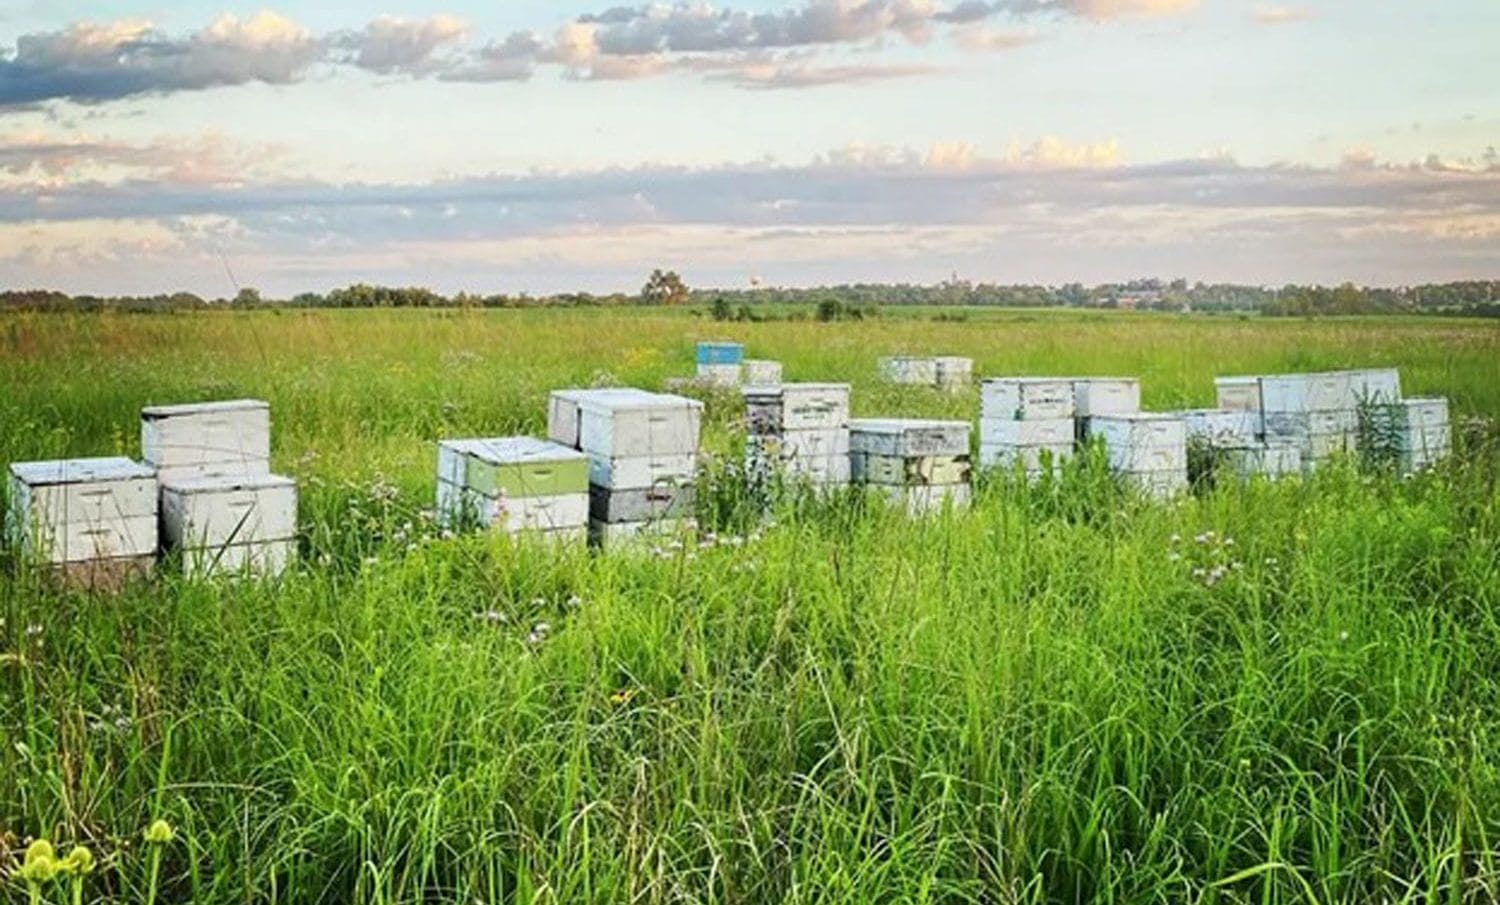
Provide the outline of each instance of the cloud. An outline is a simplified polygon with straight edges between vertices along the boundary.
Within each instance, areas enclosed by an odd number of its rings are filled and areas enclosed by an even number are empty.
[[[445,15],[438,15],[427,19],[416,20],[382,16],[372,21],[361,31],[340,36],[334,43],[352,52],[351,63],[359,68],[381,74],[400,73],[418,75],[430,73],[442,68],[434,56],[440,49],[454,44],[464,37],[468,27],[461,19]]]
[[[856,84],[910,78],[934,74],[943,71],[940,67],[921,65],[891,65],[869,64],[825,65],[791,62],[751,62],[733,66],[730,70],[710,77],[743,88],[761,90],[796,89],[841,84]]]
[[[973,53],[987,53],[1009,51],[1033,44],[1041,40],[1033,31],[1025,30],[997,29],[981,25],[965,25],[954,29],[952,33],[955,44],[962,50]]]
[[[284,84],[298,80],[322,54],[321,43],[290,20],[271,12],[262,12],[244,20],[225,14],[208,26],[183,38],[171,38],[143,22],[122,22],[110,24],[77,23],[60,31],[20,35],[14,53],[0,58],[0,108],[29,105],[59,99],[93,103],[146,94],[200,90],[213,87],[258,82]]]
[[[1289,24],[1306,21],[1312,18],[1312,12],[1304,8],[1281,6],[1263,6],[1256,7],[1252,14],[1252,18],[1256,23],[1264,25],[1276,25]]]

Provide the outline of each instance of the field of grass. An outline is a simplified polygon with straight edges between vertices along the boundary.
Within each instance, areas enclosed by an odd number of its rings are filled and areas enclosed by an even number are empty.
[[[144,404],[255,395],[273,403],[275,469],[302,480],[305,567],[274,584],[189,584],[169,577],[109,600],[62,594],[8,562],[0,582],[0,901],[26,901],[26,888],[7,876],[29,837],[90,844],[102,861],[83,886],[84,900],[144,901],[153,885],[141,828],[162,817],[177,829],[161,853],[158,902],[308,902],[1493,902],[1500,890],[1500,328],[1479,322],[1385,319],[1307,322],[1114,314],[971,312],[963,323],[906,315],[855,323],[715,324],[686,312],[577,310],[474,312],[271,312],[170,316],[0,316],[0,463],[68,455],[138,454],[137,411]],[[970,511],[914,522],[856,499],[783,502],[766,525],[725,520],[716,542],[649,555],[589,556],[480,537],[439,538],[428,521],[437,437],[542,431],[547,390],[599,381],[652,386],[691,369],[693,341],[738,338],[797,378],[853,381],[855,414],[977,415],[978,399],[878,386],[876,356],[903,350],[972,355],[980,373],[1137,374],[1149,409],[1211,404],[1214,374],[1399,365],[1407,392],[1451,396],[1462,446],[1449,467],[1406,481],[1335,467],[1307,480],[1220,487],[1169,506],[1132,500],[1087,461],[1044,487],[987,476]],[[711,399],[706,446],[732,456],[734,403]]]

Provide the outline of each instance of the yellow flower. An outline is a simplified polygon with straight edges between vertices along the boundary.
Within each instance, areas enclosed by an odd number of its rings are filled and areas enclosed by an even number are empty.
[[[92,872],[95,866],[95,858],[90,849],[82,845],[78,845],[71,849],[64,862],[69,871],[80,875],[86,875]]]
[[[42,837],[31,843],[26,849],[24,860],[28,864],[40,859],[55,859],[55,851],[51,843]]]
[[[623,689],[610,696],[610,701],[617,706],[622,706],[628,704],[635,696],[637,692],[635,689]]]
[[[165,844],[171,842],[175,836],[175,832],[170,824],[164,820],[158,819],[150,824],[143,834],[146,842],[152,844]]]
[[[50,842],[44,839],[37,839],[27,848],[22,867],[17,873],[26,883],[39,884],[47,882],[54,878],[59,872],[59,864],[56,859],[54,849]]]

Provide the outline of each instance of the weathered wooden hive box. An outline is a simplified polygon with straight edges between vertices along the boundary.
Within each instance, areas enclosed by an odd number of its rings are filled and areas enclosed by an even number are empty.
[[[549,435],[555,441],[582,451],[588,458],[590,538],[599,543],[651,534],[672,533],[690,529],[696,501],[695,482],[703,403],[688,398],[633,389],[554,391],[549,408]]]
[[[746,457],[749,467],[768,469],[817,486],[832,487],[848,484],[850,477],[850,385],[834,383],[793,383],[766,387],[746,387],[744,391],[747,431]]]
[[[888,356],[879,360],[879,371],[882,378],[891,383],[910,385],[937,386],[938,382],[938,364],[936,359],[931,357],[903,356]]]
[[[953,356],[940,356],[933,359],[935,366],[935,386],[955,392],[973,384],[974,366],[972,358]]]
[[[916,419],[854,419],[850,423],[851,475],[853,481],[875,488],[916,515],[947,504],[962,505],[968,502],[971,471],[970,448],[970,426],[969,422]]]
[[[745,385],[758,387],[780,385],[783,380],[783,368],[780,362],[768,360],[748,359],[743,362],[743,376]]]
[[[700,382],[718,386],[738,386],[742,382],[743,376],[744,348],[742,344],[730,342],[709,342],[698,342],[696,349],[697,372]]]
[[[1136,413],[1141,410],[1141,384],[1138,378],[1091,377],[1072,379],[1072,385],[1075,415],[1079,418],[1087,418],[1095,415]]]
[[[1364,449],[1374,456],[1386,458],[1404,473],[1420,471],[1445,458],[1452,452],[1452,433],[1448,400],[1440,397],[1414,397],[1391,404],[1370,406],[1363,413],[1364,418],[1362,442]]]
[[[185,574],[193,576],[245,573],[266,576],[278,575],[296,558],[297,490],[294,479],[268,474],[240,477],[199,477],[161,483],[161,525],[164,544],[180,552]]]
[[[209,477],[242,477],[269,474],[270,440],[270,412],[268,403],[258,400],[233,400],[229,401],[146,407],[141,412],[141,443],[143,460],[157,471],[158,479],[164,481]]]
[[[78,587],[108,589],[120,586],[128,577],[151,574],[158,546],[158,487],[153,469],[121,457],[20,463],[13,463],[9,470],[9,511],[5,522],[8,543],[26,557],[51,566],[66,584]]]
[[[1260,443],[1261,417],[1259,412],[1244,410],[1194,409],[1180,412],[1184,421],[1187,438],[1190,442],[1198,442],[1215,449],[1248,448]]]
[[[1187,489],[1187,436],[1185,420],[1179,415],[1152,413],[1125,413],[1094,416],[1087,420],[1087,435],[1102,440],[1111,469],[1130,485],[1153,497],[1169,497]]]
[[[1300,447],[1292,444],[1260,442],[1243,447],[1225,448],[1216,451],[1215,475],[1227,473],[1241,479],[1247,479],[1256,475],[1275,478],[1301,474],[1303,470]]]
[[[270,405],[260,400],[234,400],[230,401],[147,407],[141,411],[142,457],[158,470],[162,546],[180,551],[185,573],[194,576],[241,573],[268,576],[279,575],[296,557],[297,490],[295,480],[270,474]]]
[[[450,527],[474,524],[505,533],[531,532],[559,540],[581,540],[586,536],[589,513],[589,460],[583,453],[560,444],[529,437],[496,438],[442,441],[438,448],[437,509],[441,523]]]
[[[1049,467],[1054,470],[1074,453],[1076,438],[1074,415],[1076,408],[1075,388],[1078,382],[1068,378],[1011,377],[987,379],[981,382],[980,467],[1022,468],[1028,477],[1035,478]]]

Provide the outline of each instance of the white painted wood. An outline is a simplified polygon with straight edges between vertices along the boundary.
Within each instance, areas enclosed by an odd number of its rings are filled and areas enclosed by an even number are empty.
[[[638,549],[645,550],[660,545],[664,549],[673,541],[686,542],[696,530],[697,524],[693,518],[667,519],[644,522],[605,522],[591,519],[589,526],[589,539],[591,543],[605,549]]]
[[[526,497],[490,497],[461,486],[440,480],[437,492],[437,505],[440,522],[447,526],[461,525],[472,520],[482,526],[509,533],[577,528],[588,524],[590,502],[588,493],[579,493]]]
[[[549,396],[548,425],[548,440],[577,449],[581,441],[580,405],[586,400],[621,399],[648,399],[655,394],[636,388],[602,388],[584,389],[554,390]]]
[[[1393,368],[1384,369],[1363,369],[1350,372],[1351,391],[1357,404],[1363,405],[1376,404],[1392,404],[1401,401],[1402,395],[1399,371]]]
[[[637,522],[686,517],[692,514],[696,496],[696,488],[693,484],[624,490],[614,490],[598,487],[591,488],[589,518],[601,522]]]
[[[738,364],[717,364],[701,363],[697,365],[697,380],[702,384],[719,387],[737,387],[743,383],[743,367]]]
[[[934,386],[938,383],[938,365],[936,359],[931,357],[901,356],[891,356],[880,359],[879,366],[881,376],[887,381],[899,384]]]
[[[1256,377],[1215,377],[1216,399],[1217,408],[1223,410],[1248,411],[1262,411],[1260,378]]]
[[[1402,404],[1406,424],[1413,427],[1426,427],[1447,426],[1450,422],[1449,401],[1442,397],[1414,397],[1405,400]]]
[[[982,418],[980,422],[980,445],[1003,446],[1072,446],[1075,438],[1075,423],[1073,419],[1017,420],[994,418]]]
[[[911,486],[941,485],[967,483],[970,479],[972,467],[968,456],[920,456],[912,457],[890,456],[855,452],[851,457],[851,480],[859,483]]]
[[[148,407],[141,411],[141,439],[143,460],[160,470],[186,469],[195,467],[236,465],[248,471],[268,466],[270,451],[270,417],[268,403],[256,400],[238,400],[230,402]]]
[[[950,389],[957,389],[967,386],[973,382],[974,363],[971,358],[952,356],[940,356],[934,359],[935,365],[935,381],[936,385]]]
[[[1141,385],[1138,378],[1113,378],[1091,377],[1073,379],[1072,384],[1076,417],[1089,417],[1094,415],[1135,413],[1140,411],[1141,399]]]
[[[1180,416],[1152,413],[1093,416],[1086,422],[1088,436],[1103,439],[1110,466],[1117,471],[1174,471],[1186,468],[1186,424]]]
[[[156,515],[156,478],[153,469],[122,458],[106,458],[23,463],[10,465],[12,505],[28,519],[45,524],[62,524],[78,521],[96,523],[112,518]]]
[[[921,419],[852,419],[850,423],[850,451],[857,452],[898,456],[926,456],[967,455],[969,451],[969,435],[971,426],[968,422]]]
[[[192,548],[240,545],[294,538],[297,525],[297,485],[291,478],[269,475],[246,480],[222,480],[212,479],[163,484],[161,488],[161,523],[163,540],[170,546]]]
[[[1309,412],[1353,409],[1356,403],[1351,377],[1348,372],[1320,372],[1314,373],[1267,376],[1261,378],[1261,399],[1264,412]]]
[[[649,394],[648,398],[613,397],[581,399],[579,403],[579,447],[590,454],[614,457],[649,456],[679,453],[697,453],[703,404],[684,397],[663,394]]]
[[[744,363],[744,383],[749,386],[772,386],[781,384],[783,379],[783,367],[779,361],[748,359]]]
[[[108,518],[96,522],[76,521],[58,524],[35,523],[21,527],[20,548],[24,556],[53,564],[74,563],[100,559],[124,558],[151,555],[157,551],[157,517],[153,515],[120,518]]]
[[[614,458],[595,455],[589,455],[589,480],[591,485],[614,489],[634,489],[647,488],[663,484],[680,484],[691,483],[696,479],[697,456],[689,453],[652,456],[618,457]]]
[[[189,548],[181,551],[182,565],[185,575],[192,579],[234,576],[268,578],[280,576],[295,562],[297,553],[296,541],[288,539],[214,547]]]
[[[747,409],[747,420],[750,434],[774,434],[788,431],[847,428],[850,416],[850,386],[846,384],[820,383],[795,383],[769,387],[747,387],[744,392]]]
[[[1301,447],[1288,444],[1266,444],[1262,443],[1240,448],[1228,448],[1219,450],[1215,474],[1227,473],[1244,479],[1253,476],[1280,477],[1302,473]]]
[[[1002,420],[1057,420],[1074,418],[1075,412],[1073,381],[1067,378],[990,378],[981,382],[981,417]]]

